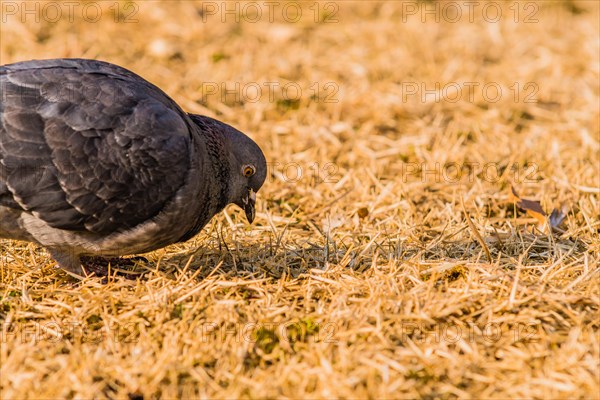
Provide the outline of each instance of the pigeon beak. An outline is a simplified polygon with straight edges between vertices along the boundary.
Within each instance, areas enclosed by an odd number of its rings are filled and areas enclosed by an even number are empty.
[[[243,208],[245,212],[247,219],[250,224],[252,223],[255,217],[255,212],[256,194],[253,189],[249,188],[248,189],[248,196],[242,199],[243,204]]]

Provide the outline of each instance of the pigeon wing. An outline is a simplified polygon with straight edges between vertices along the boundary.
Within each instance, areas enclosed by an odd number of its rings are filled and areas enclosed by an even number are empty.
[[[157,215],[185,182],[190,163],[190,122],[185,113],[162,91],[133,73],[111,64],[95,61],[70,59],[26,62],[0,67],[0,205],[22,209],[35,215],[55,228],[102,233],[127,230]]]

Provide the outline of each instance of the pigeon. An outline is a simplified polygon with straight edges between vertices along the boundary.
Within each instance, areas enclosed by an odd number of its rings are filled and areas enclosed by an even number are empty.
[[[61,268],[79,277],[86,275],[82,257],[112,257],[149,252],[177,242],[187,241],[198,233],[213,216],[232,203],[241,207],[250,223],[254,220],[256,194],[265,181],[267,166],[263,152],[253,140],[231,126],[210,117],[186,113],[162,90],[129,70],[107,62],[84,59],[51,59],[27,61],[0,66],[0,237],[37,243],[45,248]]]

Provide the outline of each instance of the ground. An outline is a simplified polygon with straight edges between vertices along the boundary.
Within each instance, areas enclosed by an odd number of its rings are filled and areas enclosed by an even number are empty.
[[[599,8],[596,2],[350,2],[139,2],[29,3],[1,1],[0,62],[6,63],[35,58],[84,57],[110,61],[131,69],[162,88],[187,111],[214,116],[248,133],[263,149],[269,161],[269,176],[258,196],[257,221],[248,226],[242,212],[231,205],[193,239],[146,255],[124,274],[78,281],[59,270],[44,249],[24,242],[0,240],[1,398],[173,398],[177,397],[314,398],[599,398],[600,389],[600,267]],[[510,186],[524,199],[540,200],[544,211],[565,210],[565,220],[550,232],[511,201]]]

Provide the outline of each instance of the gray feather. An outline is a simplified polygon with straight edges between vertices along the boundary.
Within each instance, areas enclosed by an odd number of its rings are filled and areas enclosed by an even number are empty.
[[[258,146],[240,132],[218,121],[205,117],[189,115],[161,90],[130,71],[105,62],[79,59],[55,59],[23,62],[0,67],[0,215],[4,220],[0,226],[0,236],[35,241],[47,247],[63,267],[76,271],[80,255],[102,253],[118,255],[152,250],[193,236],[229,202],[236,202],[238,193],[251,186],[258,190],[264,180],[266,163]],[[258,164],[260,175],[247,182],[239,180],[238,158],[245,157]]]

